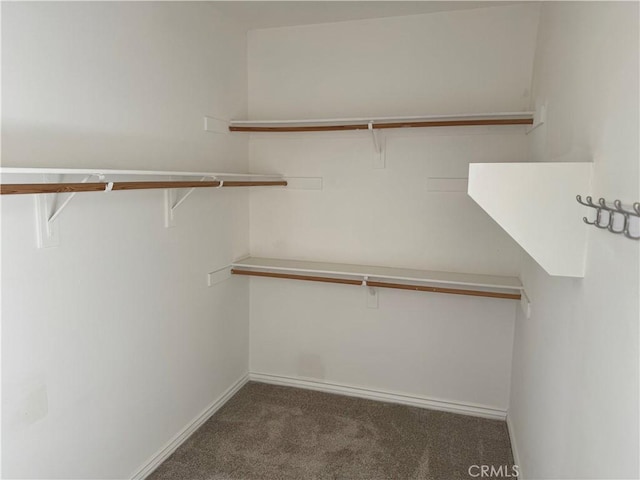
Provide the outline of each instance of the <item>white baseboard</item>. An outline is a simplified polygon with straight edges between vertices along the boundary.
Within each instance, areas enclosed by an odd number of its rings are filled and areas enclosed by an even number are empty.
[[[519,473],[518,480],[524,480],[524,477],[522,469],[522,465],[520,462],[520,458],[516,442],[515,433],[514,427],[510,416],[507,414],[506,420],[509,438],[510,440],[511,448],[514,460],[514,464],[519,466]]]
[[[130,477],[135,480],[144,479],[149,475],[165,460],[193,433],[206,421],[214,414],[241,388],[249,381],[249,375],[245,375],[237,381],[230,387],[217,399],[213,402],[201,413],[172,438],[168,443],[155,454],[140,468]]]
[[[436,410],[494,419],[505,420],[507,411],[478,405],[458,403],[387,391],[381,391],[364,388],[300,378],[251,372],[248,378],[253,381],[284,386],[288,386],[356,397],[379,401],[383,401]]]

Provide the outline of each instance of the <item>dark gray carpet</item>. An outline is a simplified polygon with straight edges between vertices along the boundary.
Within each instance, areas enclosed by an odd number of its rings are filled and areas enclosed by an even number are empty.
[[[150,476],[148,480],[253,479],[413,479],[450,480],[471,478],[468,473],[469,466],[474,464],[511,465],[513,461],[505,422],[292,388],[249,382]]]

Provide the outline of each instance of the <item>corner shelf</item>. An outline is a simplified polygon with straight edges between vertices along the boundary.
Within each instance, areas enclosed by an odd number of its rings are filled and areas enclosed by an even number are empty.
[[[358,265],[303,261],[280,259],[249,257],[232,263],[232,274],[345,284],[350,285],[466,295],[517,300],[521,298],[522,286],[519,279],[514,277],[470,274]]]
[[[590,190],[592,163],[531,162],[527,163],[484,163],[470,164],[468,194],[549,274],[555,276],[584,277],[587,233],[586,226],[582,219],[582,206],[575,201],[576,193]]]

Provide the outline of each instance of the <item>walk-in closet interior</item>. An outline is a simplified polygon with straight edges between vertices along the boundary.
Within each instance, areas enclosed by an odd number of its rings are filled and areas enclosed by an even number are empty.
[[[640,167],[639,2],[430,1],[2,2],[1,283],[1,477],[8,479],[430,479],[639,479]]]

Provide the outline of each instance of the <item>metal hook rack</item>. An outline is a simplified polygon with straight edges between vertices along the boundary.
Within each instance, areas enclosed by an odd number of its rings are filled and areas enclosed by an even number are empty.
[[[591,196],[587,196],[583,202],[581,195],[576,195],[577,202],[585,206],[596,209],[596,217],[593,221],[589,221],[587,217],[583,217],[583,220],[586,224],[595,226],[601,229],[606,229],[610,232],[618,234],[622,234],[629,239],[640,240],[640,235],[634,235],[631,231],[632,220],[636,218],[636,226],[635,231],[640,230],[640,202],[633,203],[631,210],[623,208],[622,201],[615,199],[612,206],[608,204],[604,198],[600,198],[595,204]],[[622,224],[621,228],[616,228],[617,219],[622,219]],[[602,212],[606,212],[605,216]]]

